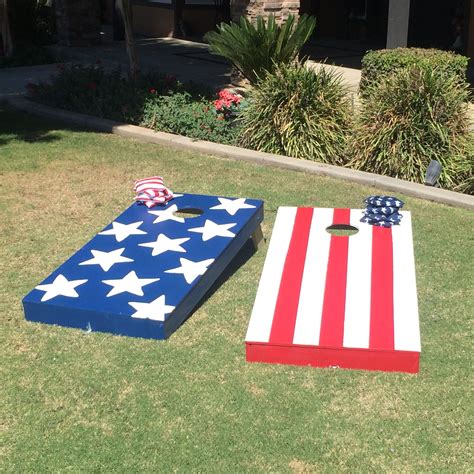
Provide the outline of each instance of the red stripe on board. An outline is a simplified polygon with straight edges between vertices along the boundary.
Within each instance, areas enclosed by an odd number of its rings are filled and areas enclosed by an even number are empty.
[[[392,233],[391,228],[373,226],[372,237],[372,261],[371,284],[371,305],[369,349],[394,350],[394,322],[393,279],[393,256]]]
[[[310,346],[292,345],[275,345],[246,342],[246,361],[251,362],[259,362],[287,364],[318,367],[337,367],[351,369],[390,371],[413,373],[419,373],[419,352],[403,351],[389,351],[349,348],[326,348]]]
[[[287,343],[291,344],[293,339],[298,306],[309,235],[313,212],[313,208],[298,208],[296,214],[293,230],[282,274],[274,314],[269,343]]]
[[[322,313],[319,346],[342,347],[343,342],[345,311],[346,291],[349,236],[336,236],[332,235],[331,237],[323,305]],[[333,224],[350,224],[350,209],[334,209]]]

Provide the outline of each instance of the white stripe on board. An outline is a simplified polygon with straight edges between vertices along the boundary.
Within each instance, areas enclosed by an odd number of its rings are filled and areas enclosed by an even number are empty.
[[[415,266],[412,231],[411,213],[407,211],[401,211],[403,217],[400,224],[392,226],[393,251],[394,305],[394,344],[395,350],[402,350],[420,352],[421,350],[416,282]]]
[[[270,335],[276,302],[279,291],[281,278],[293,230],[297,208],[295,207],[280,207],[278,210],[269,246],[262,272],[253,309],[248,328],[246,337],[246,341],[253,342],[268,342]]]
[[[352,208],[350,218],[351,225],[359,229],[359,232],[349,237],[348,261],[346,287],[346,296],[344,329],[343,346],[355,348],[369,348],[370,326],[371,292],[372,237],[372,226],[366,223],[359,222],[362,215],[362,210]]]
[[[327,269],[331,236],[325,229],[333,223],[334,209],[322,208],[314,208],[313,213],[303,275],[293,341],[293,344],[312,345],[319,345],[319,339]]]

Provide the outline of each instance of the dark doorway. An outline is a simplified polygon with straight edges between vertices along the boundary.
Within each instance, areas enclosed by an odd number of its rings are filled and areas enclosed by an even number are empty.
[[[300,5],[300,14],[305,13],[317,16],[317,26],[315,32],[315,38],[328,38],[340,40],[373,41],[384,42],[386,38],[387,27],[388,7],[389,0],[301,0]]]
[[[317,23],[313,37],[303,51],[313,60],[326,60],[330,64],[356,68],[360,68],[361,58],[367,50],[384,48],[386,41],[388,10],[389,0],[300,0],[300,15],[305,13],[316,16]]]
[[[464,0],[411,0],[410,5],[410,17],[409,24],[408,45],[415,47],[435,48],[449,50],[453,50],[460,53],[465,53],[466,47],[467,20],[468,18],[468,1]]]

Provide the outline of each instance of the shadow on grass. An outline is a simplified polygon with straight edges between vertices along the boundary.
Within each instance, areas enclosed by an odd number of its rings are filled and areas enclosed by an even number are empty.
[[[186,324],[186,321],[207,302],[207,300],[211,298],[224,282],[232,277],[256,252],[252,239],[253,238],[249,238],[242,248],[227,266],[211,287],[202,298],[190,314],[183,322],[182,324]]]
[[[61,122],[49,119],[41,119],[37,117],[14,109],[5,102],[0,102],[0,146],[5,145],[11,142],[20,141],[28,143],[49,143],[63,139],[57,132],[58,130],[79,131],[86,131],[88,130],[72,126],[67,125]]]

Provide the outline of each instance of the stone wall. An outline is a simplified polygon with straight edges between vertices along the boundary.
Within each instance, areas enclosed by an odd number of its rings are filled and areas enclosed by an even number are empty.
[[[87,46],[100,43],[100,32],[101,28],[100,13],[100,2],[96,0],[56,0],[55,4],[59,44],[66,46]]]
[[[258,16],[267,16],[274,14],[278,22],[284,22],[290,13],[298,17],[300,4],[299,0],[291,0],[293,1],[284,0],[280,1],[276,0],[230,0],[231,19],[234,21],[238,21],[241,16],[246,15],[250,20],[254,20]]]

